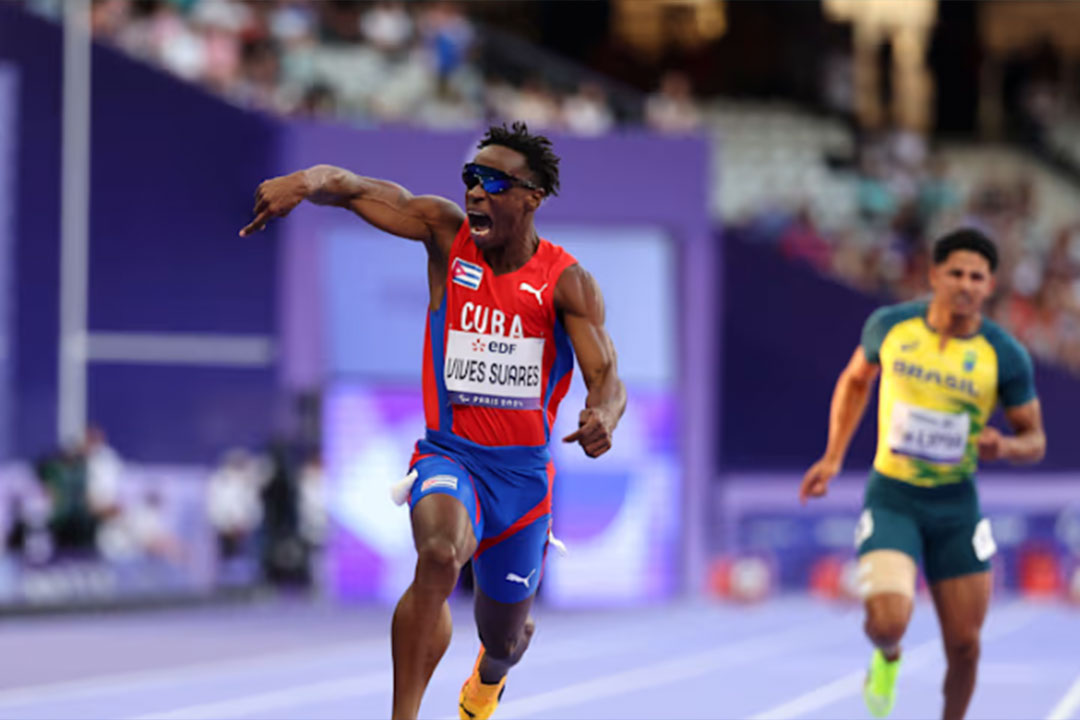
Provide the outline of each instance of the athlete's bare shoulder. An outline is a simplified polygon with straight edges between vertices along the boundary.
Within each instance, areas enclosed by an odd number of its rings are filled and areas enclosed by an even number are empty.
[[[555,287],[554,301],[556,310],[582,316],[597,316],[602,320],[604,313],[603,298],[598,284],[593,276],[580,263],[574,262],[562,271]]]

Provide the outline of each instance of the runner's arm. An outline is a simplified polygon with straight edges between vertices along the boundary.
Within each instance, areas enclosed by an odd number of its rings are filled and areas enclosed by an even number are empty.
[[[859,347],[854,352],[848,364],[842,372],[835,387],[831,402],[828,440],[825,457],[835,461],[838,466],[842,466],[851,440],[865,412],[872,386],[880,371],[880,365],[868,361],[863,349]]]
[[[593,277],[579,265],[573,265],[563,272],[555,288],[555,304],[574,349],[588,392],[584,410],[580,413],[578,430],[564,438],[564,442],[579,442],[589,457],[597,457],[610,449],[612,433],[624,411],[627,402],[625,387],[617,372],[617,354],[613,343],[604,326],[605,316],[604,301],[598,285]]]
[[[825,495],[828,483],[841,469],[852,438],[865,412],[872,386],[880,370],[880,365],[869,361],[862,346],[856,348],[848,364],[839,376],[831,400],[827,447],[824,456],[805,474],[800,491],[800,500],[805,503],[807,498]]]
[[[1044,430],[1040,403],[1037,398],[1021,405],[1004,409],[1005,418],[1015,434],[1011,436],[1003,435],[993,427],[985,427],[978,438],[980,459],[990,461],[1001,459],[1016,463],[1036,463],[1044,458],[1046,450],[1046,436]]]
[[[257,189],[253,221],[239,232],[242,237],[262,229],[270,219],[285,216],[305,199],[320,205],[331,205],[349,209],[379,229],[404,238],[425,242],[447,252],[456,233],[465,219],[463,211],[452,201],[436,196],[415,196],[403,187],[392,182],[361,176],[344,169],[328,165],[316,165],[311,168],[264,181]]]

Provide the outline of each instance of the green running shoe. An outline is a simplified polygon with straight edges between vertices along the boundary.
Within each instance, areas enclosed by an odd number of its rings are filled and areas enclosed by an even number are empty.
[[[863,694],[866,705],[872,716],[879,718],[885,718],[892,711],[896,697],[896,682],[901,662],[901,658],[891,662],[887,661],[880,650],[875,649],[872,656],[870,665],[863,688]]]

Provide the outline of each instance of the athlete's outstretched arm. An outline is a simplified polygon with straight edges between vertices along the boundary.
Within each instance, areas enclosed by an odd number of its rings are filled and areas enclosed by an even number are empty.
[[[239,232],[242,237],[264,228],[270,219],[285,216],[306,199],[316,204],[337,206],[349,209],[379,229],[398,236],[427,243],[448,251],[454,236],[466,218],[463,212],[453,201],[437,196],[414,196],[406,189],[392,182],[357,175],[347,170],[329,165],[316,165],[311,168],[264,181],[257,189],[253,221]]]
[[[864,349],[860,346],[855,351],[850,361],[839,377],[832,396],[827,447],[824,456],[810,468],[804,477],[800,489],[800,502],[805,503],[808,497],[819,497],[827,492],[828,482],[840,471],[852,438],[864,414],[873,384],[881,368],[867,359]]]
[[[1034,399],[1024,404],[1004,410],[1005,418],[1015,434],[1011,436],[1002,435],[996,428],[988,426],[981,431],[978,439],[979,459],[986,461],[1005,460],[1015,463],[1034,463],[1042,460],[1046,451],[1046,441],[1039,399]]]
[[[589,457],[598,457],[610,449],[612,433],[626,407],[626,390],[617,373],[617,357],[614,345],[604,326],[605,314],[604,301],[598,285],[593,277],[578,264],[564,270],[555,288],[554,301],[574,349],[588,392],[585,409],[580,413],[578,430],[564,438],[564,442],[578,442]]]

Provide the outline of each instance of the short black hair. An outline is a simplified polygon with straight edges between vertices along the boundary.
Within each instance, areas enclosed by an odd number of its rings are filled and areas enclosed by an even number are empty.
[[[517,121],[508,129],[505,124],[498,126],[491,126],[477,145],[478,149],[493,145],[502,146],[521,153],[526,159],[528,167],[535,175],[539,185],[546,195],[557,195],[559,187],[559,166],[560,158],[552,151],[552,143],[546,136],[530,133],[525,123]]]
[[[982,232],[973,228],[963,228],[944,235],[934,244],[933,253],[933,265],[941,265],[954,251],[963,250],[975,252],[986,258],[990,266],[991,273],[996,271],[998,263],[998,252],[994,243]]]

